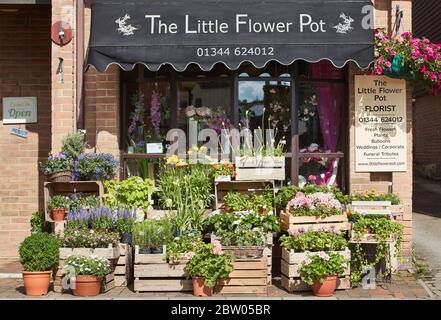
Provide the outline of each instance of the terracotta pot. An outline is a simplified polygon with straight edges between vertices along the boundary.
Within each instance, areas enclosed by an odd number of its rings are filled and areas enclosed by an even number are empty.
[[[317,280],[313,283],[312,288],[314,295],[320,297],[328,297],[333,296],[337,286],[337,279],[338,281],[337,275],[330,275],[332,276],[327,276],[324,278],[324,282],[322,283],[321,284],[319,280]]]
[[[94,276],[82,275],[78,275],[74,278],[76,278],[75,283],[75,289],[73,289],[73,294],[76,296],[95,296],[99,295],[101,287],[101,278]]]
[[[52,271],[47,271],[27,272],[23,271],[23,278],[26,295],[33,296],[40,296],[47,295],[50,284],[51,277]]]
[[[205,277],[200,277],[194,276],[192,280],[193,282],[193,290],[194,296],[204,297],[213,295],[213,288],[210,288],[205,285]]]
[[[63,221],[65,217],[65,209],[63,208],[56,208],[52,209],[51,208],[52,219],[55,221]]]

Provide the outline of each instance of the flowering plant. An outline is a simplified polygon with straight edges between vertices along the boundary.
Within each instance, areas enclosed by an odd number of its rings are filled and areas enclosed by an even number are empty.
[[[101,205],[101,201],[99,196],[94,195],[86,196],[85,194],[81,193],[74,193],[70,195],[69,196],[69,209],[70,211],[77,210],[81,207],[87,209],[98,207]]]
[[[344,275],[344,270],[347,268],[348,262],[342,254],[336,253],[328,253],[321,251],[313,255],[309,254],[307,259],[303,261],[300,267],[300,271],[301,279],[309,285],[311,285],[316,281],[323,283],[326,276],[336,275],[340,277]]]
[[[321,251],[340,251],[347,247],[348,243],[345,237],[345,233],[335,230],[318,230],[316,231],[312,230],[306,231],[302,228],[297,229],[299,230],[291,231],[289,235],[282,235],[280,238],[281,246],[286,248],[288,250],[293,250],[296,252],[301,252],[310,251],[314,252]]]
[[[144,95],[142,92],[138,92],[132,96],[132,101],[131,101],[135,108],[133,112],[130,115],[130,122],[131,122],[128,130],[129,136],[133,135],[137,128],[144,125],[144,111],[145,107],[144,102]]]
[[[167,246],[167,260],[171,263],[175,263],[179,262],[183,258],[189,260],[194,256],[194,252],[198,246],[202,245],[203,243],[201,236],[201,234],[197,233],[183,233],[173,239],[173,241],[169,242]]]
[[[71,170],[73,165],[72,160],[62,153],[58,154],[60,155],[55,155],[49,154],[47,161],[43,164],[42,162],[40,165],[43,173],[47,175],[58,172]]]
[[[216,240],[213,244],[203,244],[196,247],[194,254],[186,266],[186,270],[190,276],[205,277],[205,285],[210,288],[214,288],[218,281],[218,280],[226,278],[233,271],[233,267],[231,264],[234,258],[230,254],[223,253],[221,243]]]
[[[351,195],[347,196],[349,201],[347,202],[354,201],[390,201],[392,205],[396,205],[400,204],[400,200],[399,196],[393,193],[380,193],[378,192],[374,189],[370,190],[366,190],[363,192],[353,192]]]
[[[215,177],[220,176],[229,176],[234,177],[236,176],[234,164],[230,162],[223,162],[215,164],[214,164],[211,166],[213,174]]]
[[[61,244],[62,247],[75,248],[106,248],[111,244],[116,246],[119,241],[119,234],[115,232],[96,230],[81,229],[79,230],[67,229],[64,233],[60,238]]]
[[[271,190],[268,189],[260,194],[252,193],[254,194],[248,194],[237,192],[228,192],[224,197],[224,206],[225,210],[232,212],[243,211],[253,211],[257,213],[267,214],[269,212],[273,210],[273,194]]]
[[[309,122],[315,116],[317,107],[317,98],[315,94],[312,94],[307,97],[299,107],[298,113],[298,117],[300,121]]]
[[[286,209],[288,213],[289,212],[294,216],[307,216],[326,217],[341,214],[341,203],[336,199],[332,193],[318,192],[306,195],[302,192],[297,192],[295,196],[292,200],[288,202]]]
[[[375,53],[376,59],[374,67],[374,73],[378,75],[385,74],[393,76],[403,76],[402,68],[408,73],[404,75],[423,84],[426,87],[433,90],[435,94],[439,94],[441,90],[441,45],[437,44],[433,44],[427,39],[414,38],[409,32],[404,32],[399,38],[393,38],[387,35],[381,30],[377,30],[375,38]]]
[[[50,198],[47,203],[48,209],[66,209],[70,206],[69,205],[68,197],[60,195],[55,195]]]
[[[259,247],[264,245],[266,241],[266,234],[260,228],[256,228],[250,229],[245,226],[239,226],[232,231],[222,230],[216,230],[216,236],[219,237],[226,246],[259,246]]]
[[[97,154],[93,153],[91,154],[83,154],[79,155],[78,159],[74,163],[74,174],[75,180],[83,180],[87,181],[96,180],[107,180],[113,178],[115,173],[115,169],[118,163],[112,154]]]
[[[104,277],[110,273],[110,265],[108,260],[106,259],[93,256],[88,257],[84,256],[69,256],[65,262],[64,268],[67,273],[73,268],[75,271],[75,275],[87,275],[100,277]]]

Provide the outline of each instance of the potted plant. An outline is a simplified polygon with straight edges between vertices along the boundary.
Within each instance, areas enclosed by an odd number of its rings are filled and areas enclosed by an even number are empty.
[[[301,279],[309,285],[311,284],[314,295],[321,297],[328,297],[333,295],[336,289],[338,277],[343,275],[348,263],[344,256],[339,253],[328,253],[321,251],[314,255],[309,255],[307,259],[301,263],[300,269]]]
[[[118,208],[116,226],[121,236],[121,242],[127,244],[131,244],[133,239],[132,234],[132,229],[136,219],[136,213],[128,208]]]
[[[56,155],[49,154],[47,161],[43,164],[41,166],[43,173],[48,177],[48,181],[55,182],[67,182],[71,181],[72,177],[71,171],[73,166],[72,159],[68,158],[65,154],[61,153]]]
[[[82,133],[78,131],[79,132],[74,132],[69,134],[62,139],[62,147],[61,152],[65,155],[70,159],[72,160],[76,160],[80,154],[82,154],[85,150],[87,146],[87,144],[85,141],[85,134]]]
[[[249,229],[245,226],[240,226],[240,225],[232,231],[217,230],[216,235],[221,241],[224,245],[223,250],[234,255],[238,259],[257,259],[262,257],[265,246],[266,234],[261,230],[257,228]]]
[[[59,241],[52,234],[40,232],[36,232],[24,240],[19,247],[19,251],[20,261],[23,267],[23,275],[24,287],[27,295],[36,296],[46,295],[50,284],[51,274],[56,267],[59,261]]]
[[[203,244],[202,238],[200,233],[186,233],[174,238],[173,241],[170,241],[167,246],[167,253],[166,257],[169,264],[174,265],[186,262],[191,258],[197,247]]]
[[[215,164],[211,166],[214,177],[216,182],[229,181],[230,181],[236,176],[234,164],[230,162],[223,162]]]
[[[193,285],[193,292],[195,296],[213,296],[213,289],[219,280],[226,278],[233,270],[231,263],[233,260],[233,256],[223,253],[221,243],[218,241],[212,244],[202,244],[196,247],[195,252],[187,254],[191,258],[187,264],[186,270],[191,277],[192,275]]]
[[[109,261],[106,259],[92,256],[88,257],[84,256],[69,256],[65,262],[65,269],[72,277],[72,271],[74,278],[70,280],[74,282],[73,294],[76,296],[81,296],[85,297],[90,296],[95,296],[100,293],[102,280],[106,275],[110,273],[110,268]]]
[[[100,154],[92,153],[90,154],[84,153],[79,155],[77,160],[74,163],[73,174],[76,181],[92,181],[96,180],[99,181],[112,179],[114,177],[116,168],[118,163],[112,154]]]
[[[169,218],[162,218],[164,219],[145,220],[141,222],[134,223],[133,228],[133,242],[139,249],[138,253],[143,254],[162,254],[164,245],[166,245],[173,240],[173,226]]]
[[[67,197],[60,195],[55,195],[48,200],[48,204],[47,205],[49,210],[50,210],[52,218],[55,221],[63,221],[65,217],[66,211],[69,205]]]

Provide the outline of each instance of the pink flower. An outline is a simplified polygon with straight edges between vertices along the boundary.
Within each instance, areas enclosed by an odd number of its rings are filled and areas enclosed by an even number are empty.
[[[383,73],[383,69],[380,67],[378,67],[375,69],[375,73],[378,75],[382,75]]]
[[[428,73],[426,65],[423,65],[422,69],[421,67],[421,72],[425,75],[429,74]]]
[[[379,57],[378,60],[378,64],[381,65],[383,64],[383,60],[382,57]]]
[[[190,260],[194,257],[195,253],[196,252],[189,251],[191,252],[188,252],[184,254],[184,258]]]
[[[298,230],[299,233],[304,233],[305,231],[304,227],[299,227]]]
[[[404,32],[404,34],[403,32],[401,36],[404,38],[409,38],[410,34],[409,32]]]
[[[392,64],[391,63],[390,61],[386,61],[385,64],[386,67],[389,68],[390,68]]]
[[[308,181],[313,182],[317,180],[317,177],[313,175],[311,175],[308,177]]]
[[[430,79],[433,81],[437,81],[437,77],[435,73],[434,72],[430,72]]]
[[[213,252],[216,255],[221,255],[222,253],[222,246],[219,240],[214,240],[213,245],[214,245]]]
[[[412,54],[412,59],[414,60],[418,59],[421,55],[421,53],[419,51],[415,50],[414,50]]]

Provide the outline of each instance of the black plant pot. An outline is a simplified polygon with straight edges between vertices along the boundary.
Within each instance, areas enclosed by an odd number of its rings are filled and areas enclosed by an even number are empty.
[[[151,252],[153,254],[162,254],[163,252],[163,248],[159,248],[161,249],[152,249]]]
[[[139,254],[151,254],[151,250],[149,249],[139,249]]]
[[[123,233],[121,236],[121,242],[125,244],[131,244],[132,242],[132,234],[130,233]]]

